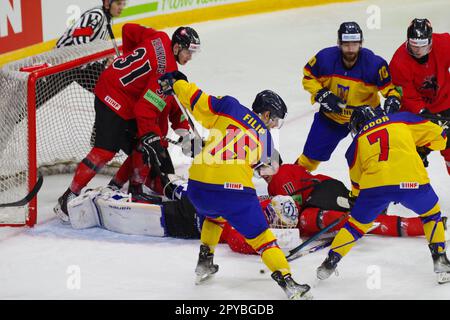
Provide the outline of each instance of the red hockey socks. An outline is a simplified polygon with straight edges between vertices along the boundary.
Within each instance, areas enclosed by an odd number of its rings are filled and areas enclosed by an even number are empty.
[[[416,236],[424,236],[423,223],[419,217],[406,218],[393,215],[379,215],[374,223],[379,223],[379,226],[368,233],[372,234],[397,237]]]
[[[424,234],[422,220],[418,217],[405,218],[393,215],[379,215],[374,222],[375,224],[379,224],[376,228],[369,232],[371,234],[399,237],[410,236],[423,236]],[[307,208],[302,211],[299,224],[301,235],[310,236],[316,233],[333,222],[344,214],[344,212],[329,210],[321,210],[317,208]],[[348,220],[346,219],[329,231],[339,230],[345,223]]]
[[[115,153],[104,149],[94,147],[86,157],[82,161],[78,166],[71,184],[70,189],[74,194],[80,194],[81,191],[89,182],[104,166],[107,163],[114,157]]]
[[[449,175],[450,175],[450,148],[448,149],[444,149],[446,150],[441,151],[441,154],[444,158],[447,170]],[[447,138],[450,139],[450,137]]]
[[[314,234],[329,225],[340,217],[345,214],[345,212],[330,210],[322,210],[318,208],[305,208],[301,213],[299,224],[301,235],[309,236]],[[335,231],[340,229],[345,223],[349,219],[346,219],[331,229],[330,231]]]
[[[125,161],[120,167],[118,171],[116,173],[112,180],[117,186],[122,186],[128,181],[131,179],[132,172],[133,168],[132,157],[130,154]]]

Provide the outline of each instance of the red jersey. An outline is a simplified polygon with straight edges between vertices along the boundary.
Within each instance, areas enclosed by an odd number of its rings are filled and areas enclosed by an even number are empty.
[[[160,90],[157,80],[167,72],[177,71],[177,65],[172,50],[171,41],[168,35],[164,32],[134,24],[125,24],[123,28],[123,55],[115,59],[111,66],[106,69],[101,75],[95,89],[95,95],[121,117],[126,120],[137,119],[139,138],[150,131],[162,136],[166,135],[168,126],[167,119],[170,115],[173,128],[189,128],[187,122],[182,120],[182,113],[172,96],[165,96]]]
[[[392,78],[394,85],[401,87],[403,92],[402,103],[402,110],[406,110],[417,114],[421,109],[425,108],[435,114],[450,108],[450,33],[444,33],[442,34],[432,34],[432,49],[429,54],[428,61],[422,64],[418,63],[408,52],[407,46],[406,42],[399,47],[395,53],[390,63],[390,69]]]
[[[291,195],[298,190],[301,189],[296,195],[301,195],[302,199],[302,204],[307,199],[314,188],[312,187],[318,182],[331,179],[333,178],[323,175],[313,175],[307,171],[304,167],[296,164],[283,164],[279,169],[276,175],[273,176],[272,179],[268,185],[268,192],[270,196],[281,195]]]

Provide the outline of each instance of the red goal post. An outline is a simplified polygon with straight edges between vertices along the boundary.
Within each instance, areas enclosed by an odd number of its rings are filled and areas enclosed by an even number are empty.
[[[36,184],[38,173],[44,175],[72,173],[78,164],[91,148],[95,131],[93,127],[95,117],[93,89],[109,58],[114,57],[115,53],[110,41],[97,41],[90,44],[57,49],[8,64],[0,68],[0,204],[14,202],[25,197]],[[37,196],[26,205],[21,207],[0,208],[0,226],[34,226],[37,221]],[[113,173],[126,157],[121,153],[102,172]],[[55,198],[60,195],[65,191],[60,189]],[[44,182],[43,190],[47,186]]]

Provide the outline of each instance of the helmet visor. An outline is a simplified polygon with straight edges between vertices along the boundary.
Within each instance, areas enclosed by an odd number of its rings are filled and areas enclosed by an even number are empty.
[[[276,117],[270,117],[269,122],[269,126],[270,128],[281,129],[284,123],[284,119],[283,119]]]
[[[428,54],[431,50],[431,44],[429,40],[430,39],[408,39],[408,47],[412,55],[418,58],[422,57]]]

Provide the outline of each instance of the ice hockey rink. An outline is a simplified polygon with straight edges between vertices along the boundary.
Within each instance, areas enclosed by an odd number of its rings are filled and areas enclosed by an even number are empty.
[[[270,277],[270,272],[259,273],[263,265],[258,256],[246,256],[232,252],[226,244],[218,245],[215,260],[220,266],[220,270],[213,280],[200,286],[194,286],[194,269],[197,261],[199,241],[122,235],[99,229],[76,231],[59,223],[51,210],[70,182],[72,175],[47,176],[39,194],[38,225],[31,229],[17,229],[5,228],[0,230],[0,299],[93,299],[220,300],[249,299],[274,300],[285,299],[285,295]],[[375,0],[304,8],[202,23],[192,25],[198,32],[202,41],[202,53],[181,70],[205,92],[215,95],[232,95],[249,107],[256,93],[264,89],[271,89],[279,93],[288,105],[288,117],[282,129],[276,135],[284,161],[292,163],[301,152],[317,106],[311,106],[309,94],[301,87],[301,71],[306,62],[321,48],[336,45],[336,35],[339,24],[345,21],[357,21],[363,29],[365,38],[364,45],[389,61],[396,49],[406,39],[406,29],[411,19],[426,17],[431,20],[435,32],[450,32],[450,0],[444,0]],[[311,289],[315,299],[450,299],[450,285],[437,285],[430,255],[425,238],[393,238],[366,235],[340,263],[338,277],[334,276]],[[450,213],[450,178],[446,172],[442,157],[436,152],[430,156],[429,172],[433,186],[440,197],[443,216]],[[311,284],[315,283],[315,271],[325,257],[327,250],[323,250],[291,262],[294,277],[298,282]],[[344,154],[350,142],[349,137],[341,143],[329,162],[321,164],[317,173],[330,175],[343,181],[349,186],[348,172]],[[171,149],[179,174],[186,176],[189,161],[178,149]],[[378,28],[369,29],[366,21],[379,9],[382,24]],[[389,212],[407,216],[413,215],[401,206],[391,205]],[[99,176],[90,183],[91,188],[108,183],[109,177]],[[258,193],[265,194],[265,182],[256,180]],[[174,29],[167,29],[170,35]]]

